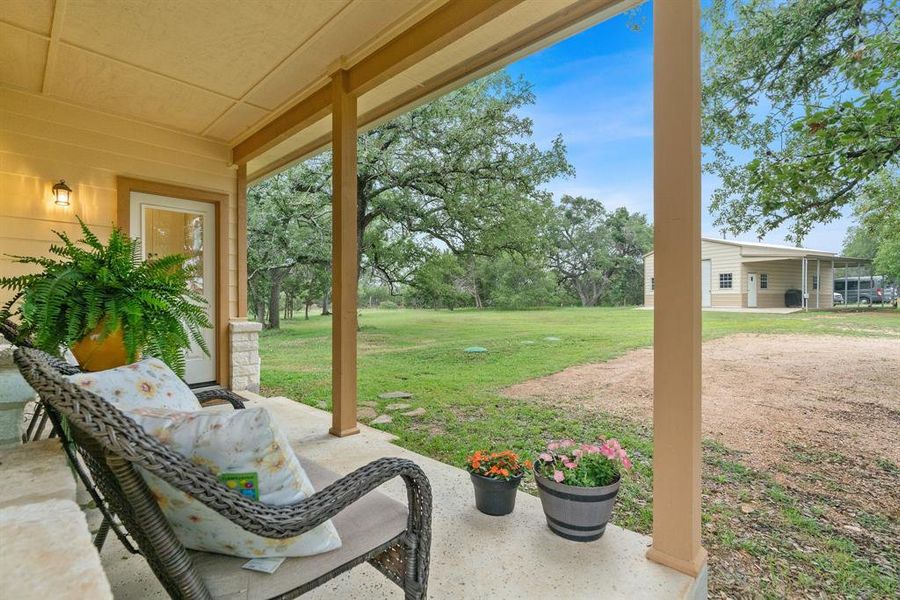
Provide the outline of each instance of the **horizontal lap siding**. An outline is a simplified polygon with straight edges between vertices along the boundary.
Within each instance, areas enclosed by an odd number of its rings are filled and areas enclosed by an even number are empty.
[[[116,177],[120,175],[227,193],[230,198],[224,217],[230,226],[223,254],[230,267],[230,285],[226,309],[229,315],[236,315],[236,204],[233,200],[237,173],[230,165],[230,151],[227,145],[122,118],[114,117],[44,97],[0,88],[0,275],[24,274],[28,268],[14,263],[5,255],[46,255],[57,230],[75,237],[80,235],[75,216],[79,216],[102,238],[107,237],[117,219]],[[54,205],[51,188],[58,179],[65,179],[74,191],[70,208]],[[6,302],[10,294],[0,290],[0,302]]]
[[[744,289],[741,266],[740,246],[712,242],[704,240],[702,244],[702,259],[711,261],[711,306],[716,307],[740,307],[746,303],[742,301],[742,293]],[[732,288],[719,288],[720,276],[724,273],[732,273]]]

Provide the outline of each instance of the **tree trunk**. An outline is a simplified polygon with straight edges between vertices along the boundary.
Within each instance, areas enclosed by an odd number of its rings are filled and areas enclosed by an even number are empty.
[[[306,300],[305,305],[305,320],[309,320],[309,309],[312,301]]]
[[[321,316],[327,316],[331,314],[328,309],[328,292],[327,290],[323,294],[322,305],[322,309]]]
[[[258,298],[256,302],[256,307],[255,311],[257,320],[262,323],[266,323],[266,302],[262,298]]]
[[[281,279],[277,277],[273,276],[270,290],[268,314],[269,318],[268,328],[272,329],[280,329],[280,305]]]
[[[280,329],[280,300],[283,281],[290,272],[290,268],[281,268],[279,269],[273,269],[270,274],[271,284],[269,296],[268,316],[269,320],[268,325],[270,329]]]

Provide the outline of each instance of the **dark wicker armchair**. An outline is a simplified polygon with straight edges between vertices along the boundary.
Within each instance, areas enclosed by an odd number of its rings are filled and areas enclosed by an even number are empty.
[[[95,484],[90,474],[76,452],[75,445],[63,424],[63,420],[57,412],[40,400],[34,403],[33,413],[22,435],[22,442],[35,441],[42,438],[48,422],[51,424],[49,437],[60,437],[62,445],[71,466],[84,485],[93,502],[104,517],[94,539],[96,549],[101,550],[111,529],[130,553],[138,553],[137,549],[113,516],[110,509],[101,492]],[[243,397],[222,388],[194,393],[202,407],[227,403],[238,409],[244,408]],[[34,346],[29,339],[21,335],[16,324],[7,319],[0,319],[0,334],[12,344],[21,348],[33,349]],[[45,363],[61,375],[73,375],[81,372],[80,368],[57,357],[39,351]]]
[[[173,598],[294,598],[365,561],[371,564],[404,590],[407,599],[425,598],[428,575],[431,527],[431,488],[423,471],[411,461],[394,458],[379,459],[335,481],[335,476],[307,460],[303,464],[319,492],[293,505],[275,506],[255,502],[233,492],[208,472],[161,444],[110,403],[63,378],[48,361],[46,353],[21,347],[14,356],[21,373],[52,411],[66,418],[69,433],[114,513],[120,518],[164,587]],[[177,539],[137,469],[137,465],[198,500],[247,531],[276,540],[299,535],[332,518],[344,542],[340,549],[312,557],[287,559],[275,574],[265,575],[240,569],[243,559],[186,550]],[[372,490],[399,475],[407,486],[408,507]]]

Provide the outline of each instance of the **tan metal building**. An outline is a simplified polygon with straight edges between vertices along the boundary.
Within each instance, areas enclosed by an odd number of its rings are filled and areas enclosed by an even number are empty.
[[[785,294],[789,290],[800,290],[802,306],[809,308],[833,308],[834,270],[847,264],[857,266],[860,261],[842,257],[830,252],[794,247],[727,240],[703,237],[701,243],[700,280],[702,306],[716,308],[786,308]],[[653,306],[655,293],[654,252],[644,255],[645,306]]]

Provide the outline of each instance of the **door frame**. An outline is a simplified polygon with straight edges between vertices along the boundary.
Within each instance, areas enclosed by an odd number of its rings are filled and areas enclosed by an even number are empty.
[[[700,276],[701,284],[701,308],[706,307],[712,307],[712,270],[711,259],[701,259],[701,272]],[[707,286],[704,290],[703,283],[704,275],[708,273]],[[708,297],[709,303],[705,302]]]
[[[758,282],[759,276],[758,272],[747,272],[746,285],[747,283],[747,308],[758,308],[758,296],[759,284]],[[754,277],[753,285],[751,286],[750,277]],[[753,299],[753,303],[751,307],[751,294]]]
[[[229,278],[225,247],[228,241],[227,220],[224,214],[229,205],[229,194],[122,176],[117,176],[117,226],[131,237],[131,193],[136,192],[193,201],[215,204],[215,228],[216,250],[215,261],[216,269],[215,312],[213,323],[218,354],[215,358],[217,383],[228,388],[230,380],[230,339],[228,333],[228,312],[224,304],[228,299]]]

